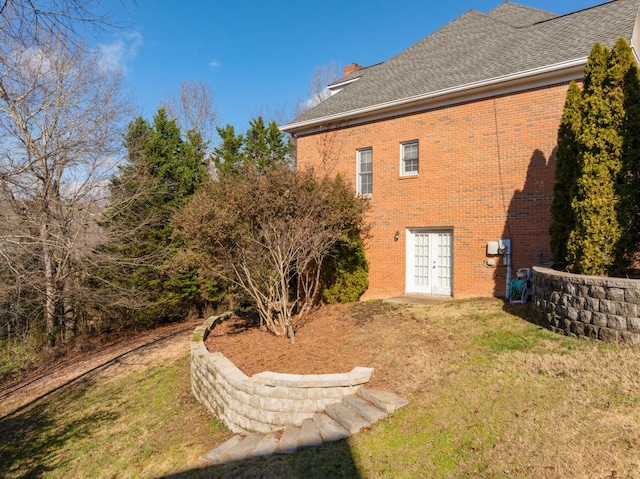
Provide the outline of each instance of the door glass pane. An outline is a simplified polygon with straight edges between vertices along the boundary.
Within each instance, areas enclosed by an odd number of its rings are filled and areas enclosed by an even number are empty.
[[[430,260],[429,262],[429,234],[416,233],[415,236],[414,261],[415,261],[414,276],[414,284],[417,286],[427,286],[429,283]]]
[[[452,262],[451,253],[452,249],[451,240],[451,233],[439,233],[438,236],[437,261],[438,268],[437,269],[438,273],[436,279],[438,286],[449,288],[450,287],[451,281],[451,274]]]

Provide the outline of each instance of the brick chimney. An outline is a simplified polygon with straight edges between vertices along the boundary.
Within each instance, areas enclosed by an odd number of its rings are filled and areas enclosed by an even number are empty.
[[[344,68],[344,76],[346,76],[353,72],[357,71],[362,69],[364,67],[361,65],[356,63],[352,63]]]

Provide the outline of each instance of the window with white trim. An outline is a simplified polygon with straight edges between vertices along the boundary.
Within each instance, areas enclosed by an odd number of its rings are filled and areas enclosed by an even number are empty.
[[[372,148],[365,148],[357,151],[357,193],[362,196],[371,196],[372,192]]]
[[[419,155],[418,140],[407,142],[401,144],[401,168],[400,166],[401,176],[417,175],[419,171]]]

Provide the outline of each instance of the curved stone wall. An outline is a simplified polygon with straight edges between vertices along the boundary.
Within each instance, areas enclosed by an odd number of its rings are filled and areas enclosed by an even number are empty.
[[[355,394],[360,387],[368,382],[373,372],[373,368],[355,367],[350,373],[314,375],[300,375],[264,372],[248,377],[221,353],[208,351],[204,343],[205,339],[218,322],[225,320],[233,313],[229,313],[216,317],[211,317],[195,330],[191,343],[191,378],[192,390],[196,398],[225,423],[233,432],[240,433],[260,432],[264,433],[290,426],[300,426],[305,419],[310,418],[316,413],[324,411],[326,405],[340,402],[344,396]]]
[[[538,267],[533,267],[533,306],[535,318],[537,323],[554,331],[573,337],[597,340],[612,343],[640,344],[640,280],[579,275]]]

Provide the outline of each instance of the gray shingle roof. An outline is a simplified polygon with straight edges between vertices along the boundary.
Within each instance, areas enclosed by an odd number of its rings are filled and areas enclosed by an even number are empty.
[[[470,10],[386,62],[357,72],[360,78],[299,117],[284,129],[294,129],[296,125],[320,123],[329,118],[348,118],[350,112],[363,109],[374,110],[392,102],[402,101],[446,90],[588,57],[594,42],[612,46],[621,36],[630,41],[640,4],[640,0],[612,0],[606,3],[565,15],[559,15],[506,2],[486,14]]]
[[[525,6],[513,3],[507,1],[487,13],[486,16],[514,27],[522,27],[529,26],[535,23],[550,19],[559,16],[553,13]]]

